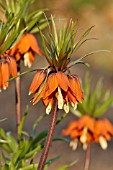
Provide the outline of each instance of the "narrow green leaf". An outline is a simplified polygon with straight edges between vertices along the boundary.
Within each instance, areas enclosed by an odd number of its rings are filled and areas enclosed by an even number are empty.
[[[38,69],[31,69],[33,70],[29,70],[21,73],[16,76],[13,77],[8,80],[8,82],[9,82],[20,76],[25,75],[23,74],[27,74],[34,71],[38,71]]]
[[[48,169],[49,166],[56,161],[62,156],[60,155],[56,156],[56,157],[46,161],[46,163],[44,167],[44,170],[47,169]]]
[[[42,115],[35,121],[35,122],[33,126],[32,133],[31,132],[31,137],[34,137],[36,130],[37,127],[42,119],[46,116],[48,115],[46,114]]]
[[[38,166],[38,164],[33,164],[29,165],[25,167],[20,168],[17,170],[37,170]]]
[[[57,32],[54,20],[52,15],[51,14],[51,19],[54,32],[55,45],[57,48],[58,50],[58,39]]]
[[[35,139],[34,138],[31,144],[31,146],[33,146],[37,145],[38,141],[39,142],[47,136],[48,132],[46,129],[45,131],[43,131],[36,136]]]
[[[84,56],[79,59],[75,60],[75,61],[70,63],[68,66],[68,68],[70,68],[76,64],[80,61],[88,56],[89,56],[96,53],[105,52],[112,52],[108,50],[96,50],[98,51],[94,51],[84,55]]]
[[[18,140],[20,140],[22,136],[23,127],[28,114],[28,106],[26,106],[26,110],[24,115],[21,121],[19,126],[18,127]]]
[[[60,117],[59,117],[56,123],[56,125],[60,123],[67,115],[69,113],[65,113]]]
[[[36,153],[42,149],[41,145],[37,145],[37,147],[29,152],[25,155],[25,159],[27,159],[31,158],[36,154],[38,154]]]
[[[58,168],[57,170],[65,170],[75,165],[78,161],[77,159],[76,161],[75,161],[68,165],[64,165]]]
[[[113,98],[108,99],[106,102],[104,102],[100,105],[98,109],[97,108],[93,115],[94,117],[98,117],[102,115],[108,108],[112,103],[113,102]]]
[[[11,132],[7,132],[6,136],[7,134],[7,139],[9,147],[12,149],[12,152],[16,152],[16,151],[18,147],[17,141],[15,139],[11,134]]]

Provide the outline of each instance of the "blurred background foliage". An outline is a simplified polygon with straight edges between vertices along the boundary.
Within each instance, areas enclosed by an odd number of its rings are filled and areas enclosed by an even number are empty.
[[[34,4],[34,8],[41,7],[42,8],[48,8],[50,11],[50,13],[54,14],[56,18],[56,20],[61,20],[64,22],[68,19],[73,18],[73,20],[77,20],[77,26],[79,30],[79,34],[83,32],[84,30],[93,25],[95,26],[89,36],[97,38],[99,40],[94,41],[92,40],[81,47],[76,56],[79,57],[83,54],[93,50],[102,49],[111,50],[111,53],[105,54],[107,53],[102,54],[104,53],[97,54],[92,57],[87,58],[92,66],[92,68],[95,72],[95,68],[99,70],[98,72],[100,72],[105,75],[113,79],[113,73],[112,75],[113,67],[112,68],[113,60],[113,52],[112,54],[113,46],[113,18],[113,1],[111,0],[99,0],[101,1],[95,0],[65,0],[59,1],[61,0],[54,1],[56,0],[52,0],[52,4],[50,0],[38,0],[37,4],[38,5]]]

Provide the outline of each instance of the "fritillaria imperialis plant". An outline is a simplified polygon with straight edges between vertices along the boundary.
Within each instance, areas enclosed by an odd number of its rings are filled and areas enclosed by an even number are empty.
[[[49,33],[46,38],[46,36],[40,31],[41,39],[42,37],[43,52],[46,59],[48,63],[48,66],[44,68],[38,69],[36,74],[33,80],[29,90],[29,94],[34,94],[31,100],[32,103],[35,104],[41,99],[46,107],[46,113],[49,114],[53,109],[52,118],[52,119],[49,131],[44,149],[39,164],[38,170],[42,170],[44,166],[48,153],[51,141],[55,126],[57,118],[57,114],[58,109],[63,109],[67,114],[69,111],[69,106],[70,104],[73,108],[75,110],[79,102],[82,103],[83,97],[83,95],[79,79],[77,75],[76,74],[72,75],[70,72],[70,68],[78,63],[87,64],[81,60],[87,56],[88,55],[86,55],[79,59],[73,62],[71,62],[71,58],[73,53],[85,42],[84,38],[85,38],[92,28],[92,27],[87,30],[80,38],[76,43],[75,39],[77,32],[75,29],[76,22],[73,22],[71,19],[67,25],[61,27],[59,31],[59,33],[56,29],[55,23],[52,16],[51,15],[52,25],[52,29],[51,29],[49,24]],[[53,33],[52,31],[53,28]]]
[[[87,151],[86,156],[86,161],[85,170],[89,168],[90,154],[90,144],[95,143],[95,142],[100,144],[100,145],[104,150],[107,149],[108,143],[107,145],[107,141],[110,141],[113,136],[113,124],[106,118],[98,118],[106,112],[109,107],[113,102],[113,97],[110,96],[110,90],[104,88],[102,83],[102,79],[99,80],[95,88],[91,90],[91,81],[87,76],[86,81],[86,82],[83,87],[84,95],[84,100],[82,104],[79,103],[76,111],[74,111],[72,107],[70,108],[72,112],[73,113],[77,116],[78,114],[79,118],[78,119],[71,121],[67,128],[61,132],[65,136],[69,136],[71,141],[70,142],[70,148],[71,146],[73,150],[77,150],[76,149],[79,144],[82,144],[84,149]]]

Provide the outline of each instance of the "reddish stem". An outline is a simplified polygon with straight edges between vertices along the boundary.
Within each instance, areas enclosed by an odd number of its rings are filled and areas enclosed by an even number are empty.
[[[90,144],[88,144],[86,152],[86,158],[85,163],[84,170],[89,170],[90,160]]]
[[[56,123],[57,117],[57,100],[55,100],[53,109],[53,113],[51,114],[52,118],[51,124],[49,129],[46,141],[42,154],[39,162],[38,170],[43,170],[45,165],[46,160],[48,155],[49,150],[53,135]]]
[[[15,80],[15,88],[16,92],[15,90],[16,96],[16,132],[18,135],[18,126],[20,125],[21,119],[21,97],[20,92],[21,94],[21,91],[20,87],[21,89],[20,84],[20,77],[17,77]],[[18,71],[18,75],[20,72],[20,64],[19,62],[17,67]]]

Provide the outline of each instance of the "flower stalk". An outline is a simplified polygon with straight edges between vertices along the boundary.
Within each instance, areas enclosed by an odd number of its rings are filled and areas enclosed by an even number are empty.
[[[57,117],[57,107],[58,103],[57,105],[57,100],[54,100],[53,113],[51,114],[52,118],[49,130],[46,141],[42,154],[39,162],[38,170],[43,170],[45,165],[46,160],[48,155],[49,150],[53,135],[56,123]]]
[[[86,150],[86,156],[85,163],[84,170],[89,170],[90,162],[90,143],[89,143]]]
[[[20,82],[20,77],[18,76],[15,80],[15,88],[16,102],[16,132],[18,136],[18,126],[20,125],[21,119],[21,115],[22,117],[21,112],[21,93],[20,95],[21,91]],[[19,75],[20,71],[20,62],[19,62],[17,67],[18,73]]]

